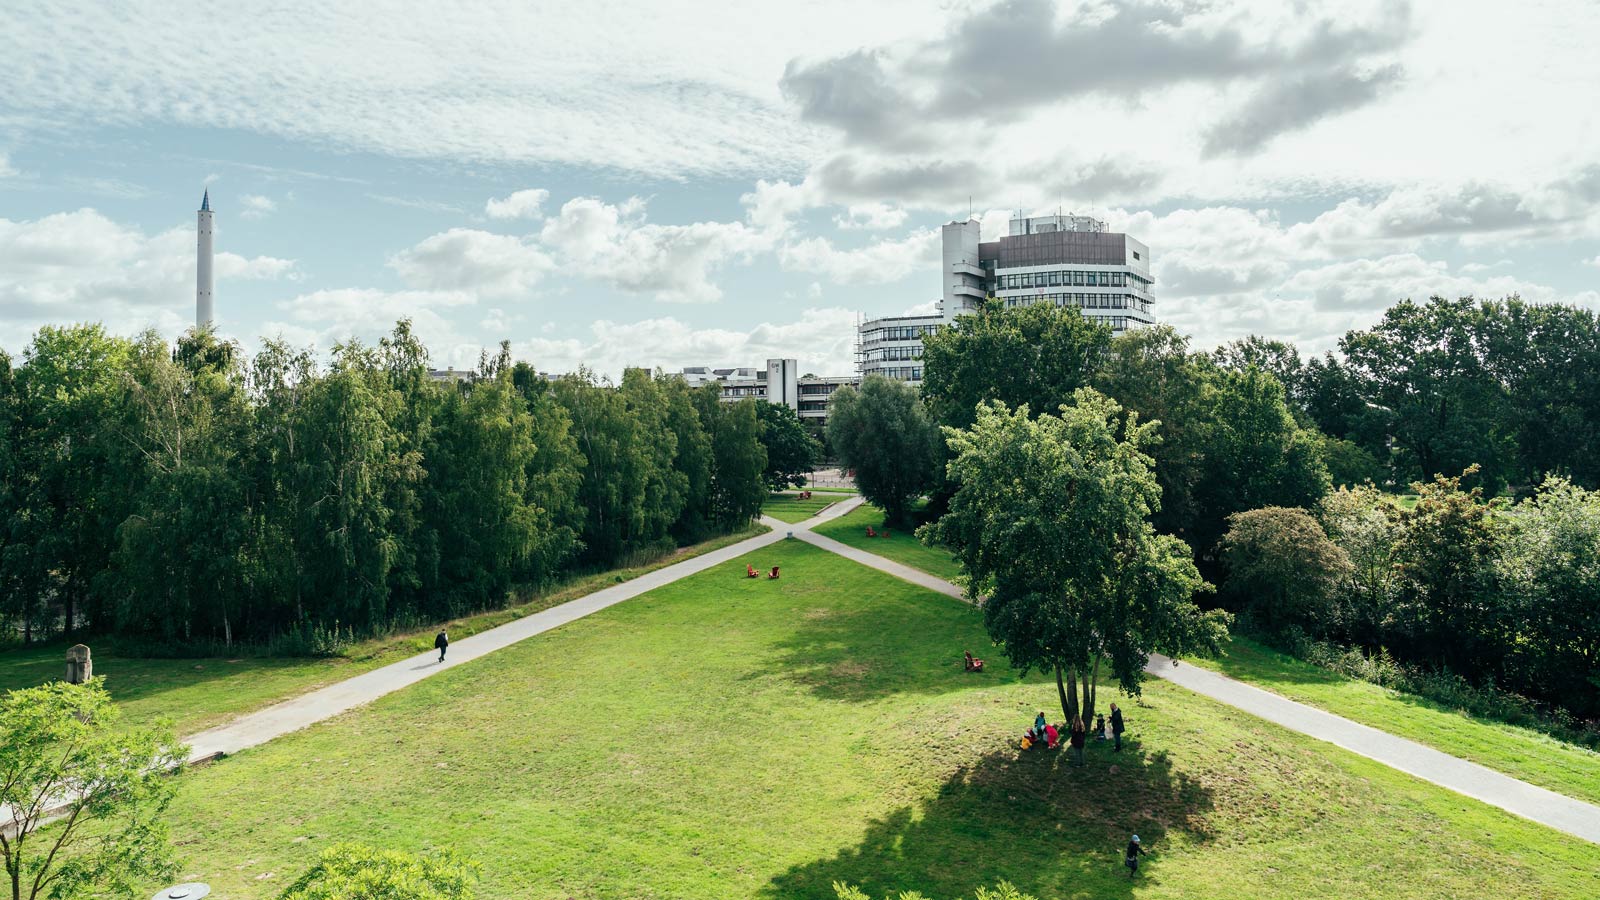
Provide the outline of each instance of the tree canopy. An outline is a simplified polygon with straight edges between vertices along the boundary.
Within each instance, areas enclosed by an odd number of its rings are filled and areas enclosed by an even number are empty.
[[[981,600],[986,626],[1012,663],[1021,670],[1038,669],[1056,674],[1063,714],[1093,716],[1098,668],[1106,660],[1124,691],[1138,693],[1151,652],[1183,653],[1213,650],[1226,631],[1225,613],[1202,613],[1192,598],[1205,588],[1188,547],[1177,538],[1157,533],[1149,519],[1161,501],[1150,458],[1142,449],[1155,439],[1155,428],[1092,389],[1079,389],[1059,413],[1031,417],[1027,407],[1012,409],[997,401],[981,406],[970,430],[944,429],[953,456],[948,475],[957,488],[946,515],[920,532],[924,540],[949,546],[963,563],[969,596]]]
[[[931,421],[919,396],[911,385],[872,374],[864,380],[859,390],[846,386],[833,394],[828,426],[829,440],[843,465],[853,470],[857,487],[866,499],[883,509],[887,521],[897,524],[907,523],[912,502],[934,485],[936,463],[940,455],[938,427]]]

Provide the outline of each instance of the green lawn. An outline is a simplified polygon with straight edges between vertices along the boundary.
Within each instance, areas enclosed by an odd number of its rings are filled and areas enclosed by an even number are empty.
[[[814,528],[815,532],[854,547],[867,551],[948,580],[960,574],[960,565],[947,551],[923,545],[910,530],[891,528],[889,537],[866,537],[866,527],[871,526],[877,533],[883,530],[884,516],[880,509],[869,504],[864,504],[851,512]]]
[[[1097,743],[1084,771],[1043,750],[1020,755],[1014,742],[1037,708],[1051,708],[1054,684],[993,671],[975,676],[962,672],[958,651],[985,641],[974,609],[789,540],[441,674],[355,711],[186,775],[170,817],[184,860],[180,873],[234,900],[272,897],[333,841],[357,839],[409,851],[453,845],[483,861],[485,898],[831,898],[834,880],[856,882],[876,898],[893,888],[918,889],[942,900],[1005,877],[1043,898],[1562,898],[1600,897],[1600,850],[1157,681],[1128,709],[1132,741],[1120,757]],[[1119,868],[1120,847],[1135,830],[1154,852],[1135,884]],[[744,579],[745,562],[784,567],[779,582]]]
[[[122,656],[102,650],[93,651],[94,673],[105,677],[108,689],[131,723],[170,719],[181,735],[192,735],[235,716],[431,649],[437,624],[417,631],[358,643],[334,658],[282,658],[264,657],[161,659]],[[512,607],[450,621],[447,626],[454,641],[670,564],[769,530],[754,524],[749,529],[679,550],[674,554],[648,564],[579,577],[540,592],[524,596]],[[58,642],[0,652],[0,691],[30,686],[63,677],[66,643]]]
[[[1193,660],[1194,663],[1396,735],[1416,741],[1529,782],[1592,803],[1600,803],[1600,754],[1531,730],[1473,717],[1429,700],[1347,677],[1289,657],[1242,637],[1234,637],[1225,656],[1215,660]]]
[[[762,509],[762,513],[789,524],[798,523],[810,518],[828,506],[845,499],[845,495],[833,493],[825,494],[819,491],[811,499],[803,499],[797,494],[770,494]]]

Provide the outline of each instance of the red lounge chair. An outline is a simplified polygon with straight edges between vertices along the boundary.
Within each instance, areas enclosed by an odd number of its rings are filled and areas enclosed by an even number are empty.
[[[877,536],[884,538],[888,538],[890,535],[890,531],[887,527]]]
[[[769,580],[777,580],[780,576],[780,571],[779,566],[773,566],[770,572],[767,576]]]
[[[866,536],[870,538],[879,536],[869,524],[866,528]]]
[[[965,671],[972,672],[982,672],[984,664],[982,660],[974,658],[970,652],[964,652]]]
[[[756,570],[751,565],[747,564],[747,578],[759,578],[760,573]]]

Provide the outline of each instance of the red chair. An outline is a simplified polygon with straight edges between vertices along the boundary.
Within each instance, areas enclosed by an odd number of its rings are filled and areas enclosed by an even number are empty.
[[[969,651],[964,653],[965,671],[972,672],[982,672],[984,664],[982,660],[974,658]]]
[[[760,573],[756,570],[751,565],[747,564],[747,578],[759,578]]]
[[[877,536],[884,538],[890,537],[890,531],[887,527]]]
[[[780,576],[780,567],[775,565],[772,568],[768,576],[768,580],[777,580]]]
[[[866,536],[870,538],[879,536],[869,524],[866,528]]]

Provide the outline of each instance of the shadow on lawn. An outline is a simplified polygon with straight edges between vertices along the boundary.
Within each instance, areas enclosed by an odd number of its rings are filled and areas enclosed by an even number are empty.
[[[797,610],[800,619],[788,635],[773,646],[777,653],[770,665],[745,677],[752,679],[781,677],[805,686],[821,699],[863,702],[898,694],[936,695],[1012,682],[1015,676],[1005,669],[1003,659],[994,660],[994,671],[974,676],[963,671],[962,650],[971,649],[976,655],[994,655],[977,611],[944,597],[916,597],[903,602],[868,602],[861,606],[852,601]]]
[[[233,659],[209,657],[187,658],[161,658],[129,657],[107,652],[94,652],[94,674],[106,677],[106,685],[115,701],[122,703],[153,697],[168,691],[202,685],[208,682],[278,669],[305,666],[310,660],[306,658],[260,657],[249,656]],[[61,679],[64,674],[64,653],[70,642],[55,642],[0,652],[0,691],[29,687]]]
[[[919,807],[905,806],[870,824],[862,842],[829,858],[795,867],[773,879],[762,895],[773,898],[833,898],[833,882],[853,883],[874,898],[917,889],[933,900],[970,897],[974,888],[1005,880],[1040,898],[1079,896],[1105,898],[1132,897],[1134,885],[1159,877],[1164,838],[1179,831],[1202,841],[1210,839],[1206,817],[1213,804],[1211,791],[1175,769],[1165,751],[1146,754],[1132,742],[1117,756],[1104,746],[1092,748],[1085,769],[1071,768],[1066,753],[1009,749],[991,753],[950,775],[933,798]],[[1136,880],[1122,866],[1123,847],[1134,832],[1155,855],[1145,858]]]

